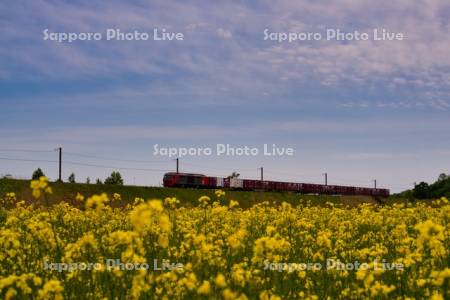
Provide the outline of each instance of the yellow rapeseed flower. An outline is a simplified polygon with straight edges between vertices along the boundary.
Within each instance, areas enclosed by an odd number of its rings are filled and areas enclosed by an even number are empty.
[[[203,282],[197,290],[197,293],[201,295],[208,295],[210,293],[211,289],[209,281],[203,281]]]
[[[217,198],[221,198],[221,197],[225,196],[225,192],[219,189],[220,190],[216,190],[215,193],[215,194]]]
[[[211,197],[205,196],[201,196],[198,200],[201,207],[205,207],[208,206],[209,203],[211,199],[209,198]]]
[[[62,286],[60,281],[56,280],[49,280],[44,284],[43,288],[39,291],[38,295],[38,299],[49,299],[60,300],[64,299],[62,294],[64,290],[63,286]]]
[[[232,208],[239,206],[239,202],[234,200],[230,200],[229,208],[231,209]]]
[[[223,288],[226,287],[227,283],[226,285],[226,280],[224,275],[220,273],[216,276],[214,283],[215,281],[215,285],[219,287],[219,288]]]

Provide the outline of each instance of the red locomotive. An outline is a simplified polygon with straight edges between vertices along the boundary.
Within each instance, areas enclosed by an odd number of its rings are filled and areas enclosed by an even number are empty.
[[[381,197],[388,197],[390,193],[389,189],[385,189],[361,187],[329,185],[302,183],[296,183],[286,182],[253,180],[233,178],[209,177],[201,174],[183,173],[169,172],[164,175],[163,182],[164,187],[213,188],[211,189],[224,188],[247,190],[278,191],[290,191],[305,194],[321,194],[344,195],[363,195]]]

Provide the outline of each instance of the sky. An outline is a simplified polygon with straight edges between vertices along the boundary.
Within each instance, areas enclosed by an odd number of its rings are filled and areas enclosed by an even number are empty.
[[[160,185],[165,171],[174,171],[175,158],[154,154],[153,146],[174,147],[215,148],[217,144],[229,144],[233,147],[257,147],[261,153],[256,156],[185,156],[180,159],[180,170],[224,177],[237,170],[243,178],[257,178],[263,166],[265,179],[322,183],[326,171],[329,183],[371,187],[375,178],[380,186],[396,192],[412,187],[414,182],[434,181],[440,173],[450,173],[450,34],[450,4],[445,0],[275,1],[96,1],[2,0],[0,4],[0,173],[26,178],[39,166],[53,180],[58,176],[56,147],[63,147],[63,179],[75,172],[77,181],[106,177],[117,168],[128,184]],[[264,37],[266,33],[322,33],[322,38],[329,29],[349,33],[368,33],[368,40],[332,39],[281,41]],[[154,30],[183,34],[183,40],[105,40],[107,29],[117,29],[123,32],[148,32],[152,38]],[[62,42],[44,38],[44,29],[51,33],[102,33],[102,40]],[[261,154],[264,144],[294,148],[294,155],[274,157]],[[373,40],[373,29],[403,34],[404,40]]]

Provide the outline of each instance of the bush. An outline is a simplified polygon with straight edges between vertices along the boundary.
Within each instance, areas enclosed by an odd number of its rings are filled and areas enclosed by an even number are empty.
[[[39,168],[33,172],[32,176],[32,180],[36,180],[43,176],[45,176],[44,172]]]
[[[109,177],[105,179],[105,184],[122,185],[123,185],[123,180],[120,173],[115,171],[114,172],[113,171]]]
[[[72,172],[68,178],[68,182],[71,183],[76,183],[75,178],[75,174],[73,173]]]

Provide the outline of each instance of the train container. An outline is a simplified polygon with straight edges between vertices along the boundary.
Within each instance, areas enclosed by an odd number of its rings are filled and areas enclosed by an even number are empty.
[[[204,188],[225,188],[260,191],[287,191],[296,192],[304,194],[319,194],[342,195],[364,195],[378,197],[388,197],[390,193],[388,189],[379,189],[363,187],[328,185],[304,183],[269,181],[254,180],[234,178],[208,177],[202,174],[169,172],[164,175],[163,181],[164,187],[181,187]]]

